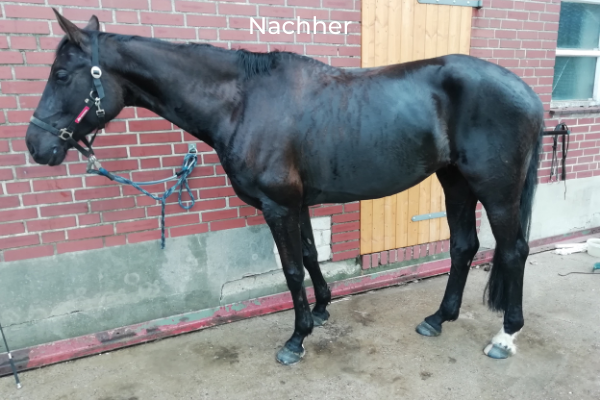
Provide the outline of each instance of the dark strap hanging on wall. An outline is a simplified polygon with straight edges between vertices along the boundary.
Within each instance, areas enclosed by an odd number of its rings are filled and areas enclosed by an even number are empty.
[[[544,131],[543,136],[553,136],[552,159],[550,173],[549,182],[558,182],[558,136],[562,135],[562,145],[561,149],[562,153],[561,164],[561,175],[560,179],[564,182],[565,188],[564,196],[566,197],[567,188],[566,183],[567,178],[566,169],[566,162],[570,139],[570,131],[565,123],[560,123],[551,131]]]

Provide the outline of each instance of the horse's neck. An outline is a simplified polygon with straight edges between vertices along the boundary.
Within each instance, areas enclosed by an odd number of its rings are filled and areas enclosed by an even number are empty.
[[[243,103],[238,84],[240,76],[235,53],[202,46],[189,48],[173,46],[169,44],[138,40],[119,43],[119,52],[120,72],[125,88],[126,105],[147,108],[200,139],[212,145],[219,141],[219,136],[228,131],[232,112],[236,112]]]

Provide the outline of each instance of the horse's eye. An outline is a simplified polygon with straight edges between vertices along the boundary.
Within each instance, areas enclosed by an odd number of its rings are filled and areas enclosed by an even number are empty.
[[[56,72],[55,76],[57,80],[61,81],[65,81],[67,80],[69,75],[67,71],[63,70],[60,70]]]

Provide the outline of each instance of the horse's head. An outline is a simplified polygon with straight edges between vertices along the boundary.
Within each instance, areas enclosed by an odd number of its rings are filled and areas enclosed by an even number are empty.
[[[109,70],[93,68],[92,59],[93,48],[97,45],[97,33],[99,29],[99,22],[96,16],[92,16],[87,26],[82,30],[54,10],[60,26],[66,35],[59,44],[47,83],[26,134],[26,144],[34,160],[41,164],[58,165],[63,161],[68,150],[81,140],[85,140],[85,135],[89,134],[117,115],[123,107],[123,95],[122,90],[115,77]],[[94,76],[100,81],[105,94],[100,103],[97,100],[99,96]],[[103,57],[109,57],[108,51],[104,50],[100,55],[100,65]]]

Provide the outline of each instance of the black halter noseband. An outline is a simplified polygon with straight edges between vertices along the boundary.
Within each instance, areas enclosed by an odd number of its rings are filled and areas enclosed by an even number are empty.
[[[105,112],[101,105],[101,101],[105,95],[103,87],[100,79],[102,72],[99,66],[98,33],[94,32],[92,35],[92,64],[91,73],[94,85],[90,93],[91,101],[88,97],[84,101],[85,105],[79,113],[65,128],[59,129],[35,117],[31,117],[30,122],[67,142],[86,157],[89,158],[94,156],[92,145],[99,130],[104,128],[105,124]],[[98,119],[98,123],[95,131],[90,141],[84,136],[81,140],[87,148],[82,147],[73,137],[76,126],[80,123],[89,111],[94,108]],[[98,95],[94,98],[94,92]]]

